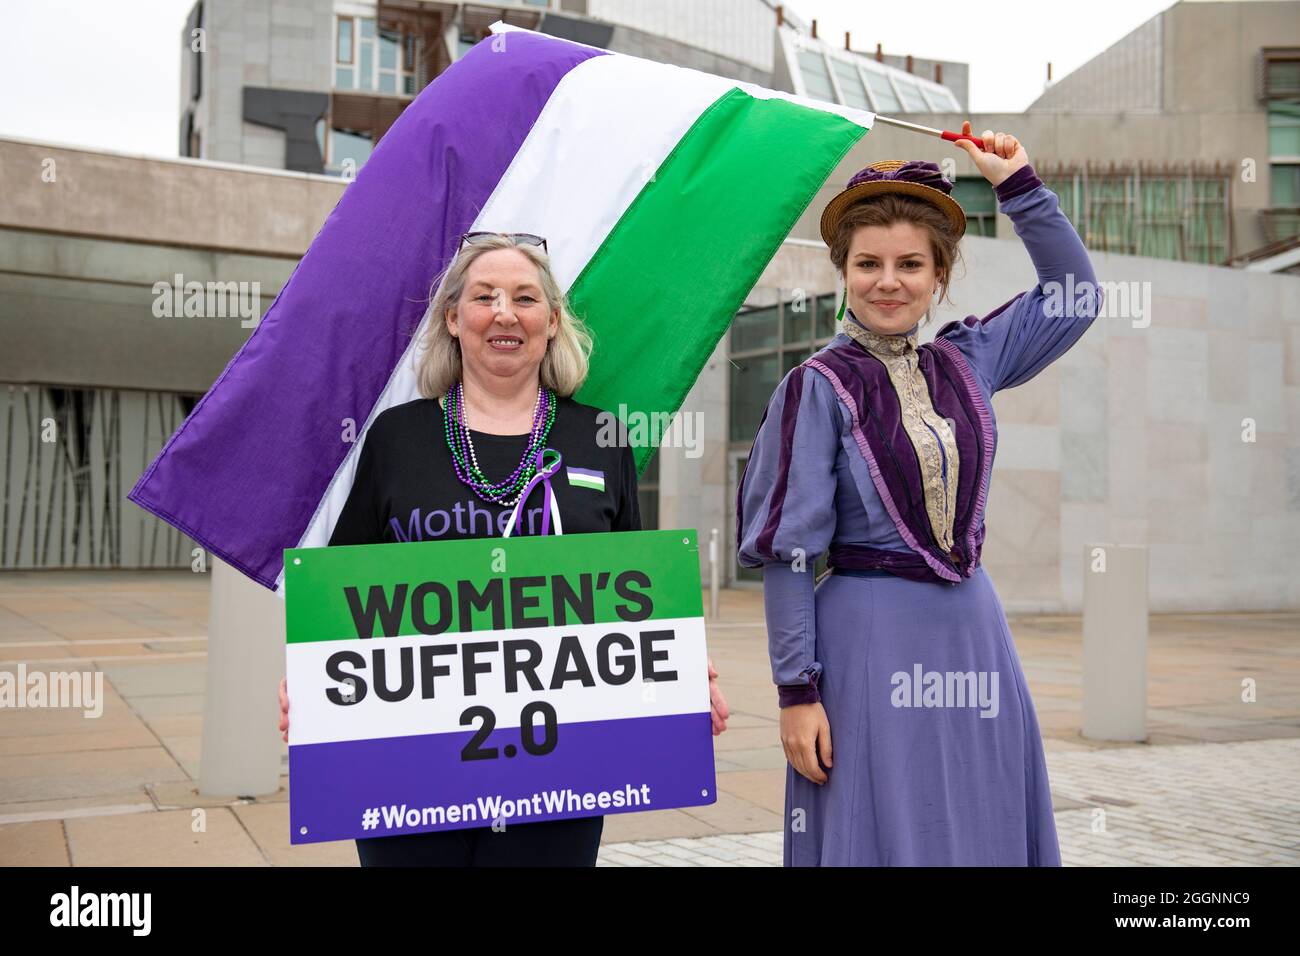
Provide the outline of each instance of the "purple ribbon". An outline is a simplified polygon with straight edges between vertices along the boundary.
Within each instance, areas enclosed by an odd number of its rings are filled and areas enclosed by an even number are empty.
[[[894,170],[887,172],[867,167],[855,174],[849,182],[849,187],[865,182],[880,181],[901,181],[912,182],[938,189],[946,194],[951,194],[953,186],[952,182],[943,177],[940,167],[935,163],[923,161],[910,161]]]
[[[538,451],[534,461],[537,471],[524,488],[519,499],[520,519],[517,523],[517,527],[522,525],[522,514],[526,509],[527,499],[539,481],[543,483],[544,491],[543,516],[541,534],[546,536],[549,532],[549,522],[553,493],[549,479],[558,471],[562,458],[561,453],[554,449],[545,448]],[[544,462],[544,457],[548,452],[556,455],[552,465],[548,467]]]

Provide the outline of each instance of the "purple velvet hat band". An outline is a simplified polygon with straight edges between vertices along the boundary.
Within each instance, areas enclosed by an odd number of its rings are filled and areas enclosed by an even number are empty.
[[[922,161],[910,161],[893,170],[884,171],[868,166],[859,171],[848,183],[848,188],[867,182],[880,181],[902,181],[911,182],[937,189],[947,195],[951,194],[953,184],[943,176],[937,163]]]

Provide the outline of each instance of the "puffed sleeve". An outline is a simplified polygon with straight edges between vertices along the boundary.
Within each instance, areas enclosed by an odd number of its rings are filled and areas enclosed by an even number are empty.
[[[842,427],[841,409],[830,383],[812,368],[799,366],[788,373],[769,401],[738,488],[736,528],[739,564],[748,568],[763,568],[765,609],[772,673],[782,707],[820,700],[817,688],[822,669],[815,652],[814,568],[817,557],[827,550],[835,529],[835,467]]]
[[[982,319],[973,316],[947,324],[936,333],[957,347],[967,359],[988,395],[1025,383],[1066,352],[1086,331],[1100,311],[1103,295],[1085,245],[1059,206],[1059,199],[1026,165],[996,187],[1001,210],[1010,217],[1033,262],[1040,283],[1033,289],[1023,292]]]
[[[367,431],[359,453],[357,468],[348,496],[330,537],[328,546],[384,543],[384,524],[380,513],[381,491],[380,487],[381,475],[378,448],[381,443],[378,418]]]

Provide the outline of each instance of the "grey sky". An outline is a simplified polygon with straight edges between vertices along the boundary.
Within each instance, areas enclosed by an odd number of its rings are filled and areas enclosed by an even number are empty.
[[[181,31],[193,0],[4,0],[0,16],[0,135],[166,156],[177,155]],[[971,107],[973,112],[1020,112],[1041,92],[1049,59],[1057,79],[1097,54],[1172,3],[1168,0],[1092,0],[1068,3],[1003,0],[996,4],[951,0],[889,5],[852,0],[794,0],[789,6],[805,19],[817,18],[820,36],[839,43],[846,29],[852,32],[854,49],[872,52],[879,41],[887,52],[967,62],[971,65]]]

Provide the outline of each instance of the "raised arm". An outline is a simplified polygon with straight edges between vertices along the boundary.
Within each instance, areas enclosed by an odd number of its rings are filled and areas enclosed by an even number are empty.
[[[1060,208],[1058,197],[1039,180],[1019,143],[1009,136],[1003,148],[1011,157],[1000,159],[997,153],[978,153],[980,166],[995,187],[1001,211],[1009,216],[1033,263],[1039,284],[1016,296],[981,319],[973,315],[960,322],[950,322],[936,333],[960,348],[988,393],[1023,384],[1067,351],[1084,334],[1101,310],[1102,293],[1086,247]]]

